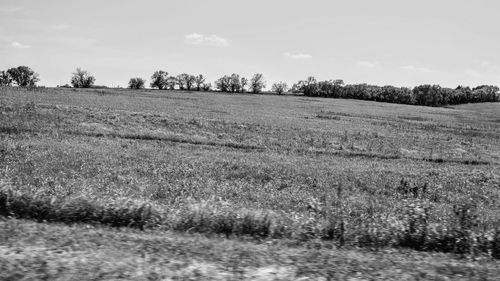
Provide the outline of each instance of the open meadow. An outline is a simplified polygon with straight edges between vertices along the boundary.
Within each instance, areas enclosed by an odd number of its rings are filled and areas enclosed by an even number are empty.
[[[35,88],[31,90],[4,86],[0,91],[0,280],[236,280],[337,280],[480,280],[496,280],[500,272],[500,103],[482,103],[438,108],[342,99],[328,99],[292,96],[146,90]]]

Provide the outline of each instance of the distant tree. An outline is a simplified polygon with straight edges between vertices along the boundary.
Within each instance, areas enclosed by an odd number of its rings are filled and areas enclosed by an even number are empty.
[[[153,75],[151,77],[152,82],[150,83],[150,87],[153,88],[157,88],[160,90],[167,88],[168,72],[161,70],[157,71],[155,71]]]
[[[498,93],[500,89],[498,86],[488,85],[480,85],[482,86],[478,86],[472,89],[473,91],[476,90],[480,89],[484,89],[489,92],[496,93]]]
[[[314,77],[310,76],[306,80],[302,80],[293,85],[292,92],[297,93],[302,93],[306,96],[318,97],[341,98],[367,100],[392,103],[406,104],[428,106],[442,106],[450,104],[458,104],[480,102],[496,102],[500,101],[500,88],[496,86],[481,85],[472,89],[470,87],[460,86],[454,89],[443,87],[439,85],[422,85],[412,88],[402,87],[369,85],[365,83],[344,85],[343,80],[337,80],[317,81]],[[273,84],[273,91],[276,89]]]
[[[487,85],[482,85],[472,89],[472,93],[473,99],[474,100],[470,102],[493,102],[500,101],[499,88],[500,87]]]
[[[203,87],[206,79],[205,78],[202,74],[198,74],[200,75],[195,76],[195,80],[194,82],[196,86],[196,90],[198,91],[202,90]]]
[[[222,77],[215,81],[215,88],[222,92],[230,92],[231,90],[232,79],[231,76],[226,75]]]
[[[185,78],[184,74],[180,74],[175,77],[176,78],[176,82],[179,89],[180,90],[184,90],[185,88]]]
[[[194,85],[196,81],[196,76],[192,75],[187,75],[186,78],[185,82],[186,88],[186,90],[190,91],[191,90],[192,90]]]
[[[7,71],[0,71],[0,86],[4,85],[11,85],[12,81],[12,79]]]
[[[245,86],[247,86],[249,81],[247,78],[243,77],[242,76],[240,80],[241,92],[245,92]]]
[[[175,76],[168,76],[166,82],[166,88],[170,90],[174,90],[177,84],[178,84],[177,79]]]
[[[336,80],[330,80],[320,81],[316,83],[312,82],[308,87],[306,90],[315,91],[316,91],[313,95],[317,96],[326,97],[331,97],[335,98],[340,97],[340,91],[343,84],[343,80],[338,79]],[[312,77],[311,80],[309,81],[312,81]]]
[[[204,83],[202,86],[202,91],[210,91],[212,87],[212,84],[210,83]]]
[[[95,82],[95,77],[91,75],[88,71],[77,68],[75,72],[72,74],[71,83],[72,84],[74,88],[89,88],[93,86]]]
[[[337,79],[333,80],[333,90],[332,97],[340,97],[341,91],[342,86],[344,86],[344,81],[341,79]]]
[[[342,86],[344,85],[344,81],[341,79],[335,79],[337,80],[333,80],[333,84],[336,86]]]
[[[451,104],[458,104],[465,103],[472,98],[472,90],[470,87],[466,86],[459,86],[455,89],[455,93],[451,101]]]
[[[19,86],[24,87],[30,86],[28,87],[36,86],[36,83],[39,81],[38,74],[36,73],[30,68],[26,66],[19,66],[16,68],[10,68],[7,72],[8,76]]]
[[[250,83],[249,87],[251,92],[256,93],[260,93],[265,87],[265,81],[262,73],[257,73],[250,79]]]
[[[391,103],[410,104],[414,103],[413,98],[412,90],[408,88],[403,87],[399,88],[393,86],[387,85],[379,88],[378,95],[372,97],[372,100]]]
[[[191,90],[195,81],[195,76],[187,74],[188,73],[182,73],[177,76],[177,84],[180,90]]]
[[[318,92],[318,83],[315,77],[311,76],[310,76],[305,80],[301,80],[297,83],[293,85],[292,90],[294,92],[298,93],[302,93],[307,96],[317,96]]]
[[[277,83],[272,84],[272,91],[277,93],[278,94],[282,94],[288,90],[288,86],[285,82],[281,82],[281,81]]]
[[[242,91],[241,78],[238,74],[234,73],[230,76],[230,91],[234,93],[234,92],[238,92]]]
[[[136,77],[138,78],[132,78],[130,79],[128,84],[128,88],[133,89],[144,89],[146,81],[144,79],[140,78]]]
[[[432,106],[438,106],[444,104],[442,101],[442,88],[438,85],[419,85],[421,86],[414,87],[413,92],[414,98],[415,96],[415,101],[417,105]]]

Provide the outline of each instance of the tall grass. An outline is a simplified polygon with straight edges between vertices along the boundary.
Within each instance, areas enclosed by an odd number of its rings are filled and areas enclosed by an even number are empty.
[[[403,216],[394,220],[385,220],[379,217],[372,217],[364,221],[348,222],[343,214],[350,211],[348,206],[341,203],[341,188],[337,188],[337,195],[328,205],[320,204],[311,208],[309,213],[293,213],[275,212],[267,210],[235,209],[229,203],[215,199],[201,202],[185,201],[179,206],[153,206],[143,203],[135,203],[131,201],[109,200],[92,202],[85,198],[66,199],[24,194],[4,185],[0,190],[0,216],[37,220],[41,222],[84,223],[101,224],[113,227],[129,227],[143,229],[147,228],[222,235],[229,237],[242,237],[247,236],[259,239],[290,239],[304,242],[317,240],[334,242],[337,246],[349,246],[376,249],[387,247],[406,248],[424,251],[450,252],[465,255],[487,254],[494,258],[500,258],[500,233],[498,228],[482,229],[477,228],[478,221],[471,204],[455,205],[453,217],[441,223],[429,223],[430,206],[423,201],[416,199],[407,202]]]
[[[157,213],[153,211],[150,205],[144,203],[139,205],[130,201],[107,199],[104,205],[102,202],[94,202],[86,198],[64,199],[52,196],[24,194],[9,187],[5,186],[0,189],[0,215],[7,217],[11,217],[36,220],[42,222],[83,223],[98,223],[115,227],[132,227],[142,229],[149,225],[152,225],[158,222],[160,217]]]

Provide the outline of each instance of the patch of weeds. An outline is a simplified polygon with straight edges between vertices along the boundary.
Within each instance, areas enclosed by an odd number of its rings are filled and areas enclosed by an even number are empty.
[[[422,158],[422,160],[435,163],[457,163],[467,165],[489,165],[490,163],[491,162],[481,160],[473,159],[449,159],[438,157],[428,157],[426,158]]]
[[[234,210],[231,205],[220,201],[206,201],[199,203],[192,203],[185,206],[182,211],[172,218],[170,225],[174,230],[181,231],[222,234],[228,236],[249,236],[258,238],[279,237],[283,236],[282,229],[275,227],[277,224],[277,217],[271,212],[241,209],[239,210]]]
[[[396,189],[398,192],[404,195],[412,195],[414,199],[422,196],[426,194],[428,189],[428,183],[426,182],[422,185],[415,184],[411,184],[409,180],[408,180],[403,177],[400,182]]]
[[[420,201],[410,202],[406,207],[405,214],[405,225],[398,242],[400,246],[417,250],[423,250],[425,247],[428,234],[429,219],[430,207],[424,203]]]
[[[340,116],[332,115],[321,114],[317,114],[316,117],[317,119],[334,120],[341,120],[341,117]]]
[[[428,119],[418,116],[398,116],[399,119],[415,121],[427,121]]]

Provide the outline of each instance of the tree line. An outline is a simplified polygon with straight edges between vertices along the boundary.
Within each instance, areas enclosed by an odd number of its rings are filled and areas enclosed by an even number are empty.
[[[206,79],[202,74],[194,75],[186,73],[182,73],[175,76],[170,74],[166,71],[162,70],[158,70],[152,74],[151,79],[150,88],[162,90],[174,90],[197,91],[210,91],[214,89],[223,92],[241,93],[246,92],[258,93],[262,92],[266,85],[263,74],[258,73],[253,76],[250,80],[237,74],[226,75],[215,81],[214,86],[209,82]],[[77,88],[88,88],[92,87],[96,78],[84,70],[78,68],[73,74],[71,80],[72,87]],[[144,89],[146,86],[146,80],[139,77],[134,77],[129,79],[128,88],[133,89]]]
[[[344,84],[343,79],[319,81],[311,75],[307,79],[296,82],[290,89],[284,81],[272,84],[271,91],[278,94],[289,92],[312,97],[341,98],[366,100],[393,103],[430,106],[439,106],[461,104],[465,103],[496,102],[500,101],[499,86],[483,85],[473,88],[466,86],[459,86],[453,89],[434,85],[421,85],[413,88],[389,86],[380,86],[365,84]],[[255,74],[249,79],[238,74],[225,75],[215,81],[213,86],[202,74],[194,75],[183,73],[174,76],[163,70],[159,70],[152,73],[150,87],[154,89],[165,90],[210,91],[214,90],[222,92],[237,93],[261,93],[267,85],[262,73]],[[0,71],[0,85],[15,85],[23,87],[34,87],[39,80],[39,75],[27,66],[19,66],[5,71]],[[87,88],[95,87],[95,77],[87,71],[77,67],[70,80],[71,86],[67,84],[62,87]],[[144,89],[146,85],[146,79],[135,77],[129,79],[128,88],[133,89]]]
[[[315,97],[338,98],[357,99],[393,103],[429,106],[438,106],[462,104],[467,103],[490,102],[496,102],[500,101],[499,86],[483,85],[473,88],[466,86],[459,86],[455,89],[443,87],[436,85],[421,85],[413,88],[389,86],[380,86],[365,84],[359,84],[345,85],[343,80],[336,80],[318,81],[312,76],[293,85],[292,92],[298,93],[302,93],[307,96]]]

